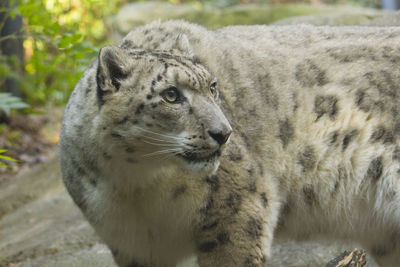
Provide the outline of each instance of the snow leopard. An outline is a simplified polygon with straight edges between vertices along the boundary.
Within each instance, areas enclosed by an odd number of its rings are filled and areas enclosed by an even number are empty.
[[[63,180],[68,191],[87,219],[112,252],[115,262],[120,266],[174,266],[188,257],[196,256],[199,266],[266,266],[273,240],[352,240],[359,243],[382,266],[399,266],[400,257],[400,29],[393,27],[335,27],[302,25],[288,26],[233,26],[211,30],[184,21],[172,20],[164,22],[157,21],[134,29],[116,46],[103,47],[76,86],[66,107],[60,139],[60,156]]]

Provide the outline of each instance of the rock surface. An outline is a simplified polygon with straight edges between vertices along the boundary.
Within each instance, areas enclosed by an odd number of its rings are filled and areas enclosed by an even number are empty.
[[[329,6],[314,6],[297,4],[295,5],[281,5],[275,6],[255,4],[251,4],[228,7],[223,7],[204,5],[175,4],[164,2],[138,2],[131,3],[122,8],[109,22],[113,32],[111,40],[115,43],[122,39],[132,28],[148,23],[154,20],[181,19],[200,24],[208,28],[219,28],[227,25],[250,24],[270,24],[279,21],[278,24],[284,25],[289,24],[306,23],[318,25],[358,25],[362,23],[366,23],[378,17],[382,12],[375,10],[351,7]],[[296,17],[292,19],[288,17]]]
[[[382,27],[389,26],[400,26],[400,11],[396,11],[398,12],[387,12],[371,21],[363,24],[363,25],[368,26],[384,26]]]
[[[112,27],[114,31],[114,39],[119,40],[124,36],[134,27],[145,24],[154,20],[161,19],[163,20],[171,18],[175,18],[183,15],[189,13],[197,11],[193,6],[184,4],[180,4],[178,5],[167,2],[138,2],[136,3],[129,4],[122,8],[112,20]]]
[[[91,227],[86,221],[65,190],[61,180],[58,158],[54,153],[51,160],[37,167],[30,172],[19,177],[15,177],[0,185],[0,266],[27,267],[60,267],[81,266],[116,267],[108,249],[98,238]],[[277,243],[273,248],[273,254],[268,266],[324,266],[330,260],[346,249],[353,249],[353,245],[343,246],[331,245],[322,245],[318,243]],[[182,267],[196,267],[195,259],[190,259],[179,266]],[[375,266],[370,262],[368,266]]]
[[[375,10],[369,9],[361,9],[358,8],[354,9],[342,10],[339,12],[335,12],[327,14],[321,14],[305,16],[292,17],[275,22],[274,25],[285,25],[308,24],[319,26],[327,25],[328,26],[347,26],[351,25],[372,26],[400,26],[400,12],[384,11]]]
[[[319,26],[327,25],[328,26],[335,26],[358,25],[368,23],[382,15],[380,11],[372,10],[357,9],[355,10],[349,10],[324,14],[311,15],[307,16],[292,17],[278,21],[273,25],[288,25],[305,24],[309,24]]]

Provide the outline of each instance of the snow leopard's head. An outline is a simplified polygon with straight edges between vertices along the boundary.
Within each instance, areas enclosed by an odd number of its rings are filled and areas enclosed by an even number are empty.
[[[219,100],[217,79],[202,65],[186,55],[177,54],[164,50],[156,50],[150,51],[109,46],[102,49],[99,54],[96,78],[97,84],[97,100],[99,107],[99,116],[104,137],[111,138],[104,145],[109,144],[108,154],[117,153],[125,153],[123,159],[131,164],[147,162],[152,162],[156,167],[167,164],[176,166],[185,171],[209,174],[215,172],[218,166],[221,150],[228,141],[232,129],[228,121],[218,105]]]

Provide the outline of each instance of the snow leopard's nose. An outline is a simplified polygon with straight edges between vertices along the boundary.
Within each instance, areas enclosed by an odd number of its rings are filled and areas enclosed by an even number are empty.
[[[232,132],[232,129],[229,128],[224,131],[215,132],[209,131],[208,132],[209,135],[220,145],[222,145],[226,143],[228,139]]]

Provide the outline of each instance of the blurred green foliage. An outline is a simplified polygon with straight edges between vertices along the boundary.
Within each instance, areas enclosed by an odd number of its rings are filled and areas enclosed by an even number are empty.
[[[107,40],[109,30],[105,26],[103,19],[116,11],[121,1],[107,0],[17,0],[16,5],[10,4],[13,8],[6,9],[7,15],[13,17],[20,14],[23,18],[24,25],[21,30],[24,40],[25,62],[18,62],[14,60],[7,60],[4,55],[0,55],[0,83],[7,77],[17,80],[28,103],[41,105],[50,102],[56,104],[65,103],[71,91],[86,67],[95,56],[99,46]],[[21,65],[16,68],[10,67],[10,64]],[[13,71],[22,68],[25,73]]]
[[[9,115],[12,109],[24,109],[29,107],[29,105],[23,102],[22,101],[19,97],[12,96],[10,93],[0,93],[0,109],[6,113],[6,115]]]

